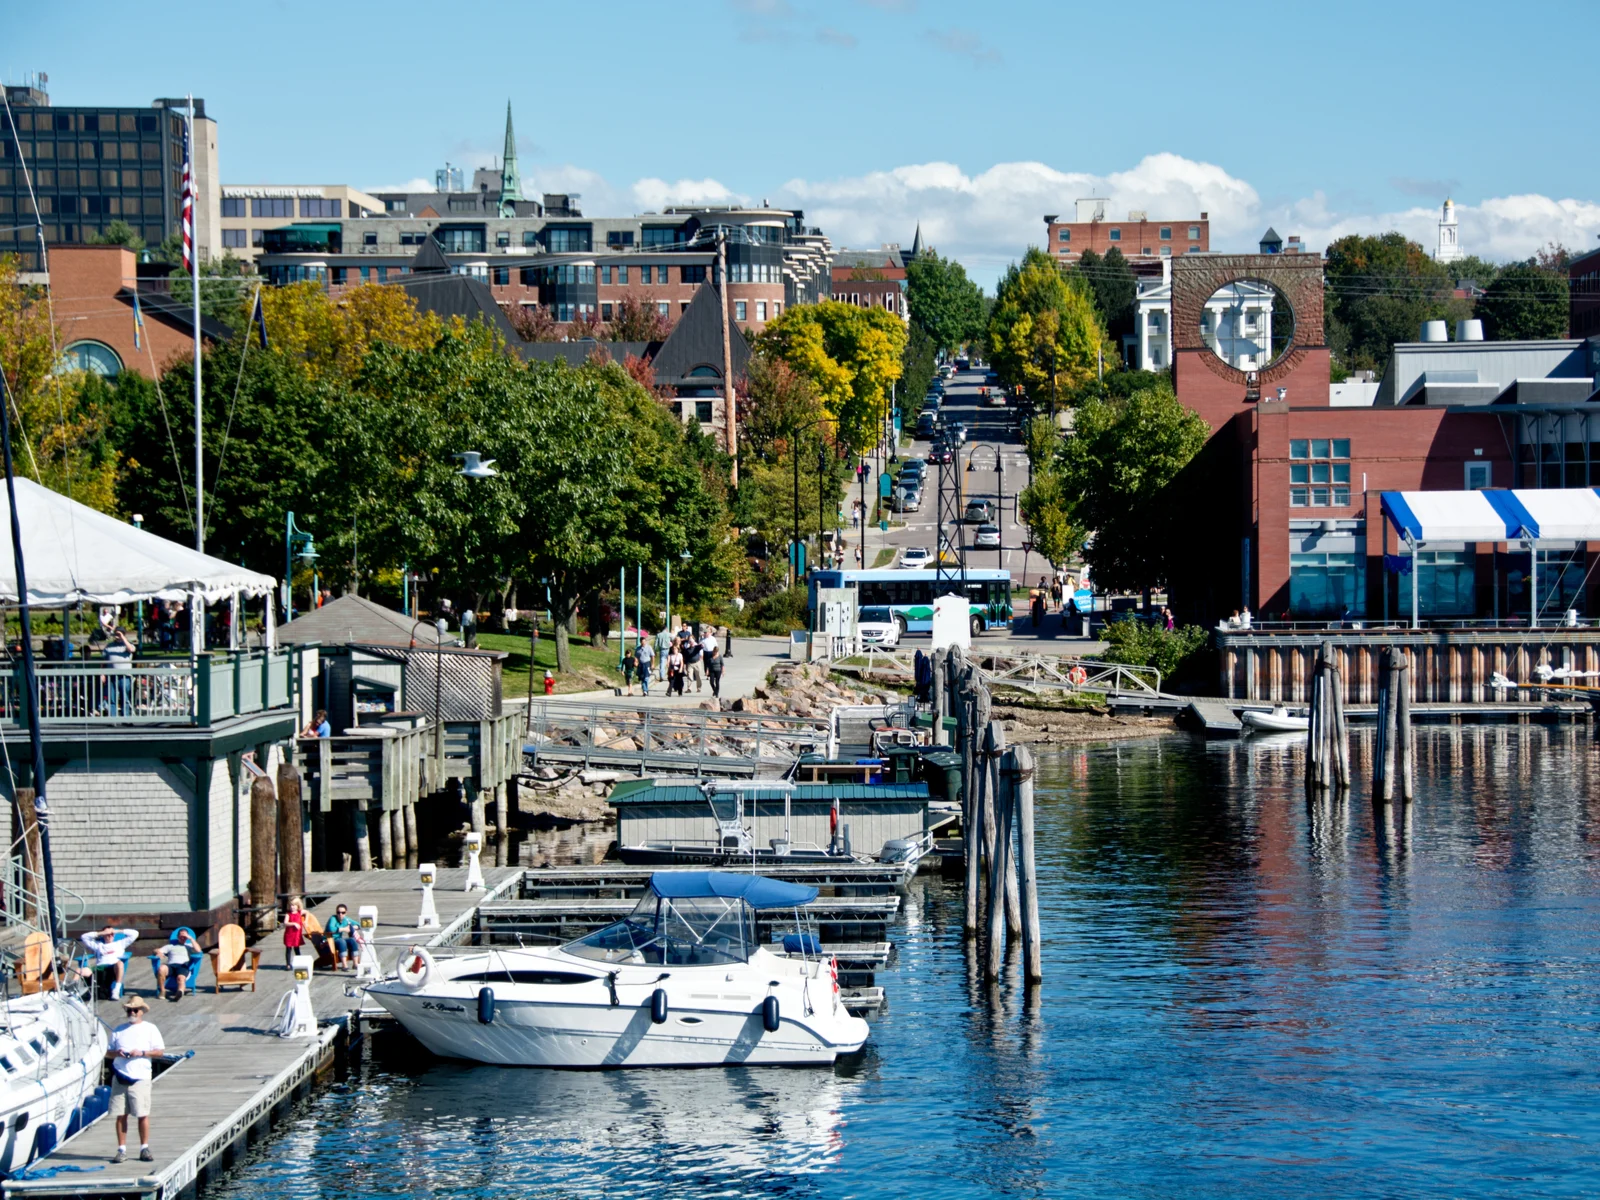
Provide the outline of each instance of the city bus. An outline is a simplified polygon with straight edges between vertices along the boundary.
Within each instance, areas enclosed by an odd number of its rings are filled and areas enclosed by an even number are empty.
[[[908,633],[931,633],[934,596],[961,593],[960,575],[939,582],[939,573],[931,569],[923,570],[890,568],[875,570],[824,570],[811,572],[808,584],[808,606],[814,621],[818,588],[857,588],[859,608],[882,606],[889,608],[903,638]],[[1011,578],[1008,570],[969,568],[966,573],[966,589],[973,635],[992,629],[1010,629],[1012,619]]]

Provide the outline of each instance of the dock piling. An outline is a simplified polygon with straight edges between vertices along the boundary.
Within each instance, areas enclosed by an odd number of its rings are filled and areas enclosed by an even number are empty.
[[[277,806],[278,892],[295,895],[304,893],[305,863],[300,771],[287,759],[279,765],[277,772]]]
[[[1025,745],[1017,745],[1009,752],[1007,765],[1014,774],[1017,841],[1016,875],[1020,889],[1024,978],[1027,983],[1042,981],[1042,948],[1038,902],[1034,836],[1034,761],[1031,750]]]
[[[251,904],[258,909],[254,926],[257,933],[269,931],[276,926],[275,895],[277,888],[277,794],[271,777],[264,775],[253,779],[250,790],[251,822],[251,869],[250,882]]]
[[[1001,769],[999,786],[989,807],[995,837],[988,845],[988,880],[986,892],[987,932],[984,961],[986,978],[995,979],[1000,976],[1004,962],[1004,945],[1006,914],[1006,876],[1010,858],[1007,839],[1011,830],[1010,812],[1014,806],[1016,783],[1014,770]],[[1004,734],[998,723],[990,722],[988,737],[996,752],[1006,754]],[[1007,756],[1006,763],[1015,764],[1014,756]]]
[[[1403,651],[1396,651],[1393,669],[1394,691],[1396,697],[1394,722],[1397,728],[1396,753],[1398,757],[1399,781],[1402,801],[1408,803],[1412,801],[1414,793],[1414,762],[1410,691],[1411,677],[1408,658]]]
[[[988,768],[990,751],[989,745],[988,698],[985,693],[980,702],[975,698],[973,707],[978,710],[974,715],[975,736],[963,745],[963,845],[966,862],[966,884],[964,930],[967,936],[976,936],[979,931],[982,847],[982,832],[987,812],[994,798],[991,772]],[[979,745],[976,731],[983,728],[983,743]],[[975,722],[980,715],[985,723],[978,727]]]

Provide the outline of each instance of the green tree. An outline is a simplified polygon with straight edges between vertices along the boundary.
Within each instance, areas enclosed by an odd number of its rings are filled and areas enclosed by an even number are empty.
[[[1422,322],[1433,319],[1456,320],[1470,316],[1470,303],[1454,298],[1455,272],[1431,258],[1420,245],[1395,232],[1374,236],[1349,235],[1329,245],[1325,265],[1327,338],[1338,364],[1348,370],[1386,370],[1394,343],[1417,340]]]
[[[136,252],[146,248],[146,242],[133,227],[119,218],[110,222],[103,233],[91,233],[87,239],[89,244],[124,246]]]
[[[1130,615],[1106,624],[1103,635],[1109,646],[1102,656],[1106,661],[1131,665],[1154,667],[1160,671],[1164,687],[1174,677],[1188,660],[1205,646],[1208,636],[1206,629],[1196,625],[1183,626],[1170,631],[1137,619]]]
[[[1069,269],[1069,274],[1082,279],[1094,297],[1096,308],[1109,335],[1115,340],[1122,335],[1133,331],[1137,285],[1134,273],[1119,248],[1113,246],[1103,257],[1091,250],[1085,251]]]
[[[1066,393],[1095,376],[1100,355],[1111,350],[1091,297],[1081,277],[1068,279],[1044,251],[1030,247],[1021,263],[1010,266],[999,284],[989,322],[987,341],[990,360],[1005,386],[1025,386],[1036,405],[1049,403],[1053,394]]]
[[[1073,520],[1074,498],[1068,491],[1060,471],[1052,464],[1041,470],[1036,468],[1033,481],[1019,494],[1019,506],[1035,550],[1054,566],[1064,565],[1082,550],[1086,532]]]
[[[256,292],[263,282],[251,262],[233,255],[230,250],[220,258],[200,262],[201,314],[233,327],[243,327],[248,321]],[[184,306],[192,304],[193,286],[191,278],[180,266],[169,274],[169,287],[173,300]]]
[[[768,325],[759,342],[767,352],[781,358],[810,381],[828,414],[838,421],[840,442],[857,452],[876,444],[882,420],[888,412],[891,384],[900,379],[907,332],[901,320],[885,308],[865,308],[834,301],[793,306]]]
[[[922,330],[932,341],[936,349],[952,353],[967,341],[982,336],[987,309],[981,288],[967,277],[964,267],[958,262],[944,258],[931,248],[921,252],[907,268],[907,302],[912,326]]]
[[[1498,340],[1559,338],[1566,336],[1569,316],[1569,282],[1566,275],[1528,262],[1504,267],[1476,304],[1476,314],[1483,320],[1486,339]]]
[[[925,331],[913,324],[909,332],[902,358],[902,375],[899,383],[898,396],[904,428],[914,428],[925,397],[937,371],[936,345]]]
[[[1073,434],[1064,441],[1056,460],[1064,489],[1074,500],[1073,514],[1079,526],[1094,533],[1084,554],[1102,590],[1136,590],[1168,583],[1179,547],[1175,532],[1181,525],[1186,501],[1174,484],[1180,473],[1205,444],[1210,430],[1203,420],[1180,404],[1166,381],[1121,400],[1091,400],[1077,409]]]

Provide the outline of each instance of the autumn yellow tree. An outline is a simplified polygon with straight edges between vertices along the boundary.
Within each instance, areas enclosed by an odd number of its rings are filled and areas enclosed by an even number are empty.
[[[0,255],[0,363],[11,399],[16,467],[20,474],[104,512],[114,510],[119,456],[108,440],[109,415],[96,399],[100,392],[85,387],[84,373],[66,370],[57,358],[62,340],[53,328],[45,291],[21,283],[17,257]]]
[[[1010,267],[998,286],[988,332],[990,359],[1006,386],[1024,385],[1036,401],[1048,401],[1053,391],[1062,395],[1093,377],[1101,354],[1115,354],[1095,309],[1094,298],[1080,279],[1068,278],[1044,252],[1030,248],[1020,265]]]
[[[823,301],[815,304],[794,306],[770,323],[762,336],[763,347],[809,381],[830,416],[838,421],[840,442],[860,452],[876,443],[881,422],[889,411],[892,385],[900,379],[907,334],[903,321],[886,309]]]
[[[319,283],[309,281],[263,291],[263,307],[271,350],[299,362],[311,376],[353,379],[364,363],[369,347],[378,342],[409,350],[425,349],[436,342],[444,327],[436,314],[419,312],[416,302],[402,288],[378,284],[361,284],[332,299]]]

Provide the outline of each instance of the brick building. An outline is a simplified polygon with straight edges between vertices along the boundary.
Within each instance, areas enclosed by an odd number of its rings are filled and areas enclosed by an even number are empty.
[[[1569,263],[1569,335],[1573,337],[1588,337],[1600,334],[1600,250],[1595,250]]]
[[[1209,216],[1204,211],[1196,218],[1150,220],[1143,211],[1129,211],[1126,220],[1109,220],[1106,208],[1108,201],[1100,197],[1077,200],[1075,220],[1063,221],[1055,214],[1045,215],[1048,251],[1062,263],[1074,262],[1088,249],[1102,256],[1115,247],[1132,263],[1153,263],[1187,254],[1209,251]]]
[[[1206,420],[1213,436],[1188,470],[1188,483],[1206,502],[1188,507],[1180,535],[1189,555],[1174,581],[1174,600],[1189,619],[1211,619],[1246,606],[1265,620],[1379,619],[1408,612],[1411,580],[1386,571],[1384,556],[1399,551],[1395,533],[1381,517],[1380,492],[1600,486],[1600,417],[1587,413],[1600,376],[1600,338],[1485,343],[1476,322],[1461,322],[1455,341],[1446,341],[1442,323],[1423,329],[1427,340],[1396,345],[1383,381],[1368,403],[1334,403],[1324,339],[1322,261],[1318,254],[1285,254],[1198,255],[1172,263],[1173,377],[1179,400]],[[1594,555],[1587,544],[1542,543],[1538,549],[1504,542],[1493,544],[1430,544],[1415,560],[1420,613],[1425,620],[1527,619],[1536,557],[1541,612],[1600,613],[1600,585],[1593,582]],[[1282,351],[1258,370],[1246,371],[1221,360],[1207,342],[1200,317],[1215,293],[1243,282],[1273,288],[1293,316]]]
[[[910,322],[906,293],[907,266],[913,255],[902,251],[898,244],[887,244],[877,250],[859,250],[841,249],[834,254],[831,272],[833,300],[864,307],[879,307],[895,313],[904,321]]]
[[[319,220],[345,217],[360,218],[384,211],[383,202],[376,197],[345,185],[223,185],[220,206],[220,243],[223,251],[253,262],[261,252],[266,231],[291,224],[297,220]]]
[[[53,245],[48,248],[52,305],[64,357],[71,366],[112,377],[127,369],[151,379],[174,358],[187,358],[193,354],[192,309],[171,299],[165,277],[171,266],[158,264],[159,276],[140,280],[135,253],[118,246]],[[201,333],[209,339],[224,340],[231,335],[227,327],[203,316]]]

